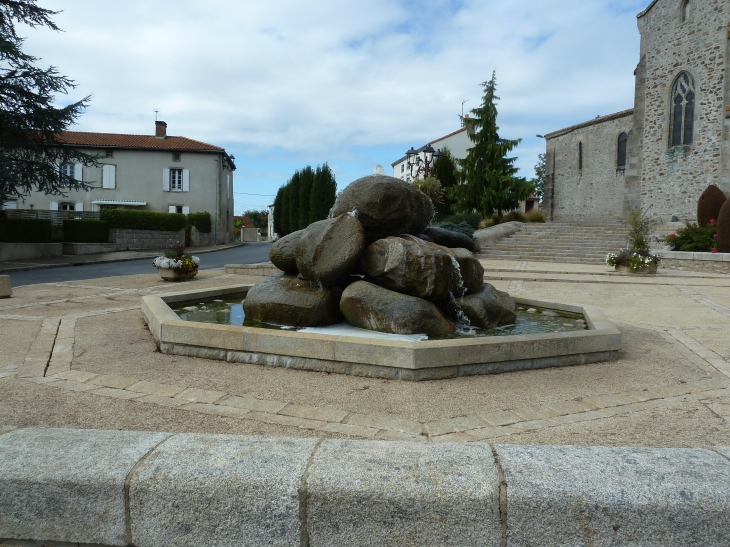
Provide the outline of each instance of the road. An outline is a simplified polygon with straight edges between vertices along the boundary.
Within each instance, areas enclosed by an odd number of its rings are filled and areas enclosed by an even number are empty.
[[[151,259],[141,259],[132,261],[39,269],[10,273],[12,287],[50,282],[74,281],[105,277],[155,273]],[[264,242],[248,243],[246,245],[203,254],[200,255],[201,262],[200,269],[212,269],[221,268],[227,264],[244,264],[264,262],[268,261],[268,254],[272,243]]]

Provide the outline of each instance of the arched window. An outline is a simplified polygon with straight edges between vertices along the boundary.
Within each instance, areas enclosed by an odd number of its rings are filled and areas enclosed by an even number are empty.
[[[578,171],[582,173],[583,167],[583,143],[579,141],[578,146]]]
[[[626,162],[627,142],[627,135],[624,131],[618,136],[617,157],[617,169],[621,170],[625,169]]]
[[[75,209],[75,205],[74,203],[62,202],[61,204],[60,202],[58,209],[62,211],[74,211]]]
[[[689,18],[691,6],[690,8],[690,0],[685,0],[682,4],[681,13],[682,20],[683,22],[687,20]]]
[[[682,72],[677,78],[672,89],[672,108],[671,147],[692,144],[693,134],[694,104],[695,98],[695,86],[693,78],[687,72]]]

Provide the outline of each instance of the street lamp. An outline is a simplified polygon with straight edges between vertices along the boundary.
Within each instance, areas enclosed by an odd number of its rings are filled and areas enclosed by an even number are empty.
[[[406,159],[411,177],[416,178],[420,175],[428,178],[433,162],[438,158],[444,156],[440,149],[435,150],[429,145],[427,145],[419,151],[423,153],[423,159],[421,156],[412,146],[406,153]]]

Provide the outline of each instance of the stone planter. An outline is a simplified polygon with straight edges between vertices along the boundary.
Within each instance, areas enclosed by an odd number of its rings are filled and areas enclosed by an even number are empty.
[[[162,279],[168,281],[184,281],[192,278],[196,276],[199,270],[183,273],[170,268],[158,268],[158,272],[159,272]]]
[[[623,272],[633,274],[656,274],[658,269],[658,264],[650,264],[632,271],[627,265],[615,265],[615,271]]]

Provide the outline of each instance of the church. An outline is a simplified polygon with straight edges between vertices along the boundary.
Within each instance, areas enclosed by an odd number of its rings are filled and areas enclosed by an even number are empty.
[[[648,215],[666,221],[695,221],[697,201],[706,187],[713,183],[730,197],[730,84],[727,77],[727,60],[730,53],[730,0],[655,0],[636,17],[640,34],[640,59],[635,71],[635,95],[633,108],[574,125],[545,135],[546,143],[546,180],[543,210],[549,220],[565,222],[612,222],[625,220],[634,211],[648,211]]]

